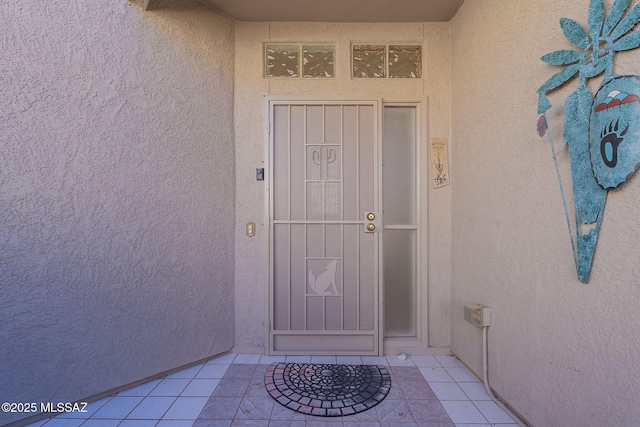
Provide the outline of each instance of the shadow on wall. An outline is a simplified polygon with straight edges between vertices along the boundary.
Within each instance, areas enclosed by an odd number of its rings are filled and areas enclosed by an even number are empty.
[[[184,2],[172,0],[127,0],[131,3],[139,7],[143,10],[150,11],[167,10],[174,11],[195,10],[200,8],[203,6],[202,3],[194,2],[195,1]]]
[[[233,127],[233,22],[194,0],[158,2],[166,7],[155,12],[144,12],[124,0],[24,1],[3,4],[3,14],[12,25],[0,27],[7,83],[0,104],[3,134],[0,148],[0,358],[0,395],[17,402],[76,401],[228,350],[233,346],[235,181]],[[0,414],[0,426],[26,414]]]
[[[211,73],[227,78],[233,78],[233,66],[230,73],[225,65],[234,63],[233,47],[234,43],[233,24],[231,20],[219,12],[196,0],[128,0],[134,4],[140,3],[139,8],[141,18],[153,23],[153,31],[158,25],[169,37],[164,39],[159,32],[157,38],[151,42],[158,45],[161,49],[175,49],[186,50],[201,60]],[[230,30],[228,37],[221,33],[221,29]],[[146,11],[144,6],[147,2]]]

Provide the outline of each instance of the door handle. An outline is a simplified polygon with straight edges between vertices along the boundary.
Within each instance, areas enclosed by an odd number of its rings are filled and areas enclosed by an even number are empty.
[[[365,212],[364,216],[367,223],[366,224],[364,229],[365,233],[373,233],[380,225],[380,220],[381,220],[379,212]]]

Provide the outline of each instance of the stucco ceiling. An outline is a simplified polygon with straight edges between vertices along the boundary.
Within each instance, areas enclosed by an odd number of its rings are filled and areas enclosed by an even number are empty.
[[[304,22],[432,22],[449,21],[455,14],[464,0],[201,0],[202,2],[227,15],[234,19],[241,21],[266,22],[270,21],[279,22],[285,21]]]

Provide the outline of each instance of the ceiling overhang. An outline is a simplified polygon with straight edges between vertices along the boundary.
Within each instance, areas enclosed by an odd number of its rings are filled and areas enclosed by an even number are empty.
[[[204,3],[232,18],[239,21],[260,22],[338,22],[342,23],[415,22],[445,22],[451,20],[464,0],[199,0]]]

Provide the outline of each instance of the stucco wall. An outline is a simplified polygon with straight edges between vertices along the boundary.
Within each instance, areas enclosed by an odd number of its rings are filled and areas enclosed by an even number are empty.
[[[233,345],[234,203],[233,92],[233,22],[194,1],[155,1],[153,10],[144,12],[123,0],[56,0],[44,1],[26,0],[1,4],[0,112],[0,402],[73,402],[230,349]],[[20,416],[0,413],[0,425]]]
[[[559,27],[560,17],[571,17],[587,27],[588,0],[543,0],[532,2],[489,0],[466,1],[452,22],[452,149],[453,231],[452,336],[453,350],[479,374],[481,370],[481,331],[463,320],[463,304],[474,300],[492,308],[492,325],[489,330],[489,365],[491,386],[535,426],[640,426],[640,342],[637,331],[640,320],[640,278],[638,269],[640,228],[636,213],[640,210],[640,178],[635,177],[620,189],[609,193],[589,284],[580,284],[576,275],[563,208],[548,140],[537,135],[537,88],[557,70],[538,59],[549,51],[572,48]],[[558,143],[561,139],[561,124],[556,117],[566,97],[577,86],[575,81],[549,98],[558,107],[551,111],[553,136]],[[618,54],[617,74],[640,74],[640,51]],[[558,158],[571,205],[569,162],[567,151]]]
[[[423,124],[423,167],[427,168],[428,136],[449,138],[450,120],[449,49],[449,24],[354,24],[282,23],[236,23],[235,108],[237,201],[236,206],[236,350],[262,352],[265,348],[265,333],[267,278],[268,267],[264,183],[255,180],[255,169],[264,166],[266,97],[272,96],[301,98],[343,99],[347,97],[364,99],[381,98],[385,101],[422,100]],[[426,309],[422,325],[428,329],[428,344],[433,347],[449,347],[450,253],[450,220],[451,192],[449,186],[433,191],[429,182],[423,184],[424,219],[428,232],[425,250],[428,254],[423,291]],[[330,43],[337,45],[337,77],[333,79],[267,79],[263,77],[263,42]],[[424,67],[424,79],[352,79],[350,69],[350,42],[373,43],[423,43]],[[245,224],[250,221],[258,224],[256,237],[251,238],[245,235]]]

